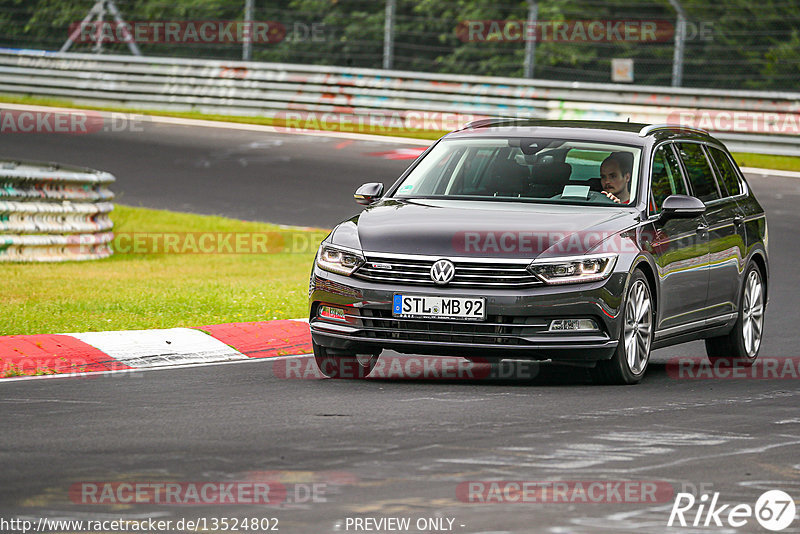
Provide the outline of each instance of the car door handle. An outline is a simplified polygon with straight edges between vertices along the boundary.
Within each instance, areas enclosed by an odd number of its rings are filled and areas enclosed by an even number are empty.
[[[708,232],[709,227],[705,224],[701,224],[697,227],[696,231],[699,235],[700,234]]]
[[[741,215],[736,215],[735,217],[734,215],[733,221],[734,225],[739,226],[744,223],[744,217]]]

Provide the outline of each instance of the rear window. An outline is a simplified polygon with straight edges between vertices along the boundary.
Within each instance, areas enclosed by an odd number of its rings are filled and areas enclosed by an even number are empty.
[[[704,202],[712,201],[720,198],[720,196],[712,170],[700,144],[694,143],[678,143],[680,155],[686,169],[688,176],[687,176],[695,196]]]
[[[722,150],[712,147],[708,147],[711,156],[716,166],[721,181],[729,196],[736,196],[741,194],[742,190],[738,174],[733,167],[733,165],[728,157]]]

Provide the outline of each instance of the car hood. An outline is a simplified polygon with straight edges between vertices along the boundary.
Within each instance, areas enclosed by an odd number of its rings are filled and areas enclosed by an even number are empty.
[[[577,255],[599,250],[612,238],[620,240],[619,233],[635,225],[637,221],[635,211],[628,207],[563,205],[492,201],[437,200],[402,200],[388,199],[366,209],[359,215],[337,227],[330,238],[333,243],[363,250],[367,252],[429,255],[445,257],[492,257],[532,259],[538,257]]]

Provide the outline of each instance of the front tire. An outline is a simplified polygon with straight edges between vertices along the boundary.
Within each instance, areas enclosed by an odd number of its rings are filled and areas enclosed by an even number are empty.
[[[312,339],[312,346],[317,366],[324,375],[330,378],[343,379],[361,379],[366,378],[376,365],[379,357],[379,354],[359,354],[339,353],[331,354],[325,347],[315,344]]]
[[[623,323],[617,348],[614,354],[610,360],[598,361],[596,366],[591,369],[592,378],[597,382],[604,384],[616,384],[621,385],[638,383],[644,376],[649,360],[654,328],[655,308],[649,283],[641,271],[637,270],[632,275],[623,306]]]
[[[752,263],[746,272],[744,283],[741,294],[737,321],[729,334],[705,339],[707,356],[713,364],[721,363],[750,367],[756,361],[761,344],[764,322],[764,305],[765,285],[759,268]]]

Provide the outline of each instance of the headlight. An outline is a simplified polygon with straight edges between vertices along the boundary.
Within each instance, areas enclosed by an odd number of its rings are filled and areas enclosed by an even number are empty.
[[[617,254],[598,254],[577,257],[537,259],[527,269],[547,284],[558,284],[595,281],[605,279],[611,274],[617,260]]]
[[[327,271],[348,276],[352,273],[365,262],[363,255],[360,252],[349,249],[322,244],[318,253],[316,263],[319,268]]]

